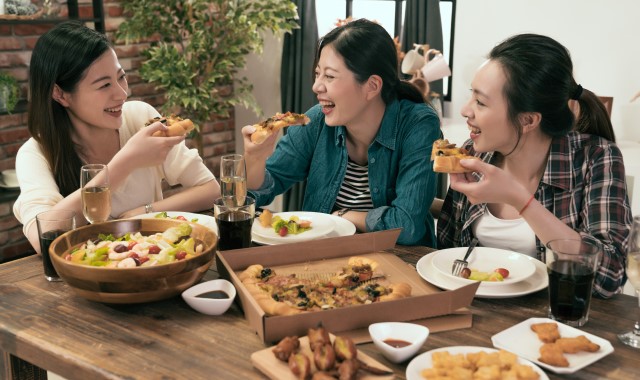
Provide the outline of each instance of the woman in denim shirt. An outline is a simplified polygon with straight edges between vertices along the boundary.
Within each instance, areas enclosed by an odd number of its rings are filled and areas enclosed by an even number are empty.
[[[433,142],[440,137],[439,119],[418,90],[410,84],[399,79],[397,54],[394,42],[384,28],[373,22],[361,19],[336,28],[320,40],[316,55],[314,91],[320,103],[306,112],[312,121],[306,126],[290,128],[274,150],[275,134],[259,145],[251,142],[252,125],[243,129],[248,177],[248,187],[256,198],[258,206],[269,204],[275,196],[284,192],[296,183],[307,179],[303,210],[336,214],[354,223],[360,232],[403,228],[397,243],[408,245],[421,244],[435,246],[434,223],[429,208],[435,195],[437,181],[429,161]],[[358,181],[366,189],[350,198],[348,187]],[[353,166],[361,175],[354,181],[351,175]],[[358,198],[365,199],[359,207],[344,207],[358,202]]]

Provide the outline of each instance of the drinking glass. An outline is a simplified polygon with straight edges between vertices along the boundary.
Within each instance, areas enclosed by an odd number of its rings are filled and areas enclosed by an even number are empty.
[[[111,212],[111,198],[107,165],[99,164],[91,164],[82,166],[80,183],[81,189],[83,214],[87,220],[91,224],[104,222],[108,220]]]
[[[244,156],[237,154],[230,155],[225,155],[221,157],[220,171],[221,195],[224,202],[227,207],[238,207],[244,205],[247,193],[246,174],[246,166]]]
[[[219,198],[214,201],[214,213],[219,232],[218,251],[245,248],[251,247],[252,237],[251,233],[255,212],[255,199],[246,196],[243,205],[229,207],[225,202],[225,198]]]
[[[639,306],[640,308],[640,216],[638,216],[633,218],[633,224],[630,232],[628,248],[626,274],[628,279],[634,287],[636,295],[638,296]],[[636,348],[640,348],[640,319],[637,319],[631,331],[618,335],[618,338],[625,344]]]
[[[549,298],[549,318],[553,319],[571,326],[583,326],[588,320],[589,311],[593,285],[602,250],[600,246],[583,239],[560,239],[548,242],[546,255],[549,284],[548,288]]]
[[[57,281],[61,281],[52,263],[49,252],[49,248],[52,242],[60,235],[68,231],[75,229],[75,212],[68,210],[51,210],[39,213],[36,217],[36,221],[40,245],[40,248],[43,260],[45,278],[50,282]]]

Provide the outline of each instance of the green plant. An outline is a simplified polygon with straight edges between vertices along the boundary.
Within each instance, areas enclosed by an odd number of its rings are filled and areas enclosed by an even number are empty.
[[[5,111],[11,113],[14,109],[19,99],[20,92],[20,88],[18,82],[15,77],[8,73],[0,72],[0,111]]]
[[[236,73],[245,65],[247,53],[262,52],[263,44],[262,32],[268,30],[275,32],[289,32],[297,27],[297,11],[294,3],[289,0],[199,0],[184,1],[172,0],[123,0],[122,4],[128,19],[121,24],[116,34],[116,39],[127,42],[153,39],[150,47],[141,53],[146,57],[139,70],[141,78],[153,84],[165,92],[166,100],[164,110],[178,110],[197,121],[209,120],[212,114],[225,119],[234,105],[241,104],[259,114],[260,109],[251,93],[252,87],[245,77],[237,78]]]

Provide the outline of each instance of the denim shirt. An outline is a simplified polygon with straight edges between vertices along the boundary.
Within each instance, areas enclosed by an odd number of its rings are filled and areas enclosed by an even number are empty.
[[[367,231],[375,231],[402,228],[397,244],[435,246],[434,221],[429,209],[436,193],[436,179],[430,159],[433,142],[441,136],[439,119],[431,107],[425,104],[419,104],[406,100],[394,100],[387,106],[379,131],[368,149],[369,185],[374,208],[367,212],[366,221]],[[280,140],[272,156],[267,160],[265,178],[261,188],[251,192],[258,207],[269,204],[275,196],[284,192],[296,183],[307,179],[302,211],[331,213],[346,172],[348,157],[346,146],[346,130],[344,126],[330,127],[325,124],[325,118],[320,106],[316,105],[306,112],[312,121],[306,126],[289,128],[286,135]]]

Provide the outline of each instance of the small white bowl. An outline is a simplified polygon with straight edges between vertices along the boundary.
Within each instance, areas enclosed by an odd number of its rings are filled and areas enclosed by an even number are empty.
[[[369,333],[373,341],[376,346],[388,360],[395,363],[399,363],[407,360],[415,355],[427,340],[430,330],[426,327],[418,324],[398,322],[382,322],[369,325]],[[403,341],[410,344],[403,347],[396,347],[384,341],[389,340]]]
[[[209,315],[220,315],[227,311],[231,305],[236,295],[236,290],[232,283],[223,279],[217,279],[198,284],[189,288],[182,293],[182,297],[190,307],[201,313]],[[215,291],[217,296],[222,296],[225,298],[212,298]],[[224,297],[224,295],[218,292],[223,292],[229,297]]]

